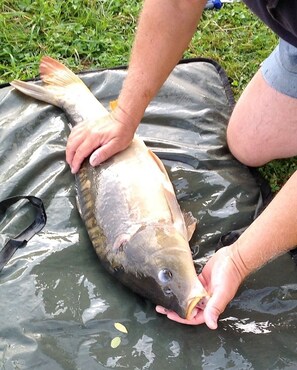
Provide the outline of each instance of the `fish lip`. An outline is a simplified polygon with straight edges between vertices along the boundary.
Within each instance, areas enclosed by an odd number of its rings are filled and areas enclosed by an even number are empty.
[[[201,309],[205,306],[206,302],[208,299],[209,298],[207,294],[206,293],[193,297],[195,298],[190,299],[189,302],[187,309],[186,316],[186,320],[191,320],[191,316],[193,311],[196,306],[200,303],[200,307]]]

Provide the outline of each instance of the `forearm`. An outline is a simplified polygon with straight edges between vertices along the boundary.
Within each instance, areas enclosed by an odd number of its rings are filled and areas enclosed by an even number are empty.
[[[146,0],[140,17],[129,65],[128,74],[118,100],[118,106],[126,113],[127,117],[122,117],[122,120],[128,120],[130,115],[131,124],[137,125],[141,119],[147,106],[163,84],[174,67],[182,56],[184,51],[187,47],[195,31],[205,4],[206,0]]]
[[[296,171],[269,205],[241,236],[238,240],[232,247],[234,251],[234,260],[243,278],[276,257],[288,251],[297,245],[297,195],[296,191],[297,187],[297,171]]]

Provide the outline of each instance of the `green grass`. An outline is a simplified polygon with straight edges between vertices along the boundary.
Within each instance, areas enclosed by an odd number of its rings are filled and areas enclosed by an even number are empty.
[[[122,65],[128,64],[129,57],[138,17],[142,2],[135,0],[127,2],[120,0],[81,0],[51,1],[37,0],[33,2],[29,0],[1,0],[0,8],[0,83],[6,83],[16,78],[23,79],[33,78],[38,75],[39,60],[42,55],[49,55],[63,61],[75,71]],[[226,4],[220,11],[209,10],[205,11],[201,22],[195,35],[184,56],[189,57],[195,57],[200,56],[209,57],[218,61],[227,72],[235,97],[238,97],[263,60],[273,49],[277,43],[277,37],[263,24],[241,3]],[[297,169],[297,157],[290,160],[274,161],[261,169],[262,174],[268,179],[273,190],[278,191],[289,175]]]
[[[122,1],[114,0],[105,1],[91,0],[45,1],[41,0],[33,1],[21,1],[4,1],[1,7],[0,24],[0,83],[8,81],[14,78],[29,78],[37,75],[40,57],[46,54],[62,60],[76,71],[91,68],[114,66],[127,63],[136,23],[136,18],[141,5],[136,1],[126,4]]]

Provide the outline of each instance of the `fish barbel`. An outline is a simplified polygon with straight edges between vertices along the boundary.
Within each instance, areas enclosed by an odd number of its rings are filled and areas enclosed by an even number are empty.
[[[76,177],[79,208],[90,238],[100,260],[107,270],[130,289],[157,304],[174,311],[182,318],[190,318],[194,308],[202,298],[207,297],[207,293],[197,277],[192,258],[189,241],[195,229],[196,221],[191,213],[184,215],[181,211],[171,182],[162,162],[145,144],[136,134],[127,149],[115,155],[97,167],[92,167],[86,159]],[[11,85],[25,94],[37,99],[62,108],[68,116],[72,126],[82,122],[98,121],[98,125],[103,123],[112,116],[90,91],[80,78],[59,62],[49,57],[43,57],[40,64],[40,73],[43,84],[30,83],[14,80]]]

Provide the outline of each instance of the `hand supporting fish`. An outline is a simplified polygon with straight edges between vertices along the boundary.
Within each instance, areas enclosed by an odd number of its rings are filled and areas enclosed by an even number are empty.
[[[163,164],[155,154],[149,150],[141,139],[135,135],[130,145],[97,167],[92,167],[86,159],[76,176],[79,208],[93,245],[100,260],[107,270],[125,285],[134,291],[155,303],[175,312],[184,319],[190,319],[198,303],[208,295],[196,274],[188,241],[195,230],[196,220],[191,214],[183,215],[178,204],[173,187]],[[102,130],[114,122],[112,116],[94,96],[79,78],[63,65],[48,56],[41,59],[40,73],[44,85],[15,81],[10,84],[22,92],[36,99],[58,106],[66,112],[73,126],[72,140],[80,142],[82,133],[80,125],[88,126],[92,130]],[[75,154],[67,152],[68,157]],[[77,172],[75,167],[72,171]]]
[[[202,298],[192,311],[190,316],[186,318],[180,317],[177,313],[160,306],[155,307],[157,312],[167,316],[171,320],[188,325],[198,325],[205,323],[211,329],[216,329],[218,326],[218,319],[229,303],[234,297],[239,287],[245,278],[250,272],[246,268],[238,250],[239,245],[237,242],[227,247],[219,249],[208,261],[198,277],[201,283],[209,293],[209,297]]]
[[[118,113],[117,115],[118,107],[112,113],[100,120],[100,124],[98,121],[93,121],[83,122],[73,127],[67,142],[66,153],[66,160],[71,167],[72,173],[76,174],[85,158],[85,152],[91,152],[90,160],[90,164],[94,166],[98,165],[116,153],[126,148],[132,140],[134,135],[134,129],[123,124],[119,119],[120,115]],[[121,140],[117,139],[121,136]],[[97,134],[100,130],[100,135]]]

